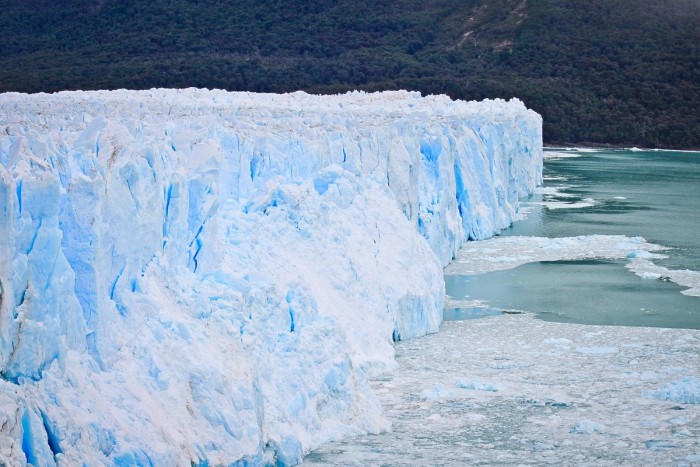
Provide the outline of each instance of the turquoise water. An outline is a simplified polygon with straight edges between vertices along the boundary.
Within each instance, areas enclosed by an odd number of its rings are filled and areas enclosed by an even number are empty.
[[[586,152],[557,150],[548,152],[544,167],[545,187],[525,203],[531,211],[527,217],[500,234],[506,236],[532,236],[553,238],[588,235],[619,235],[644,237],[647,241],[670,248],[663,252],[669,258],[653,260],[655,264],[674,270],[685,269],[700,272],[700,152],[638,151],[617,150]],[[475,301],[490,308],[534,312],[544,320],[590,324],[646,326],[700,329],[700,297],[680,294],[685,288],[663,279],[642,279],[626,268],[627,261],[589,260],[536,262],[523,265],[513,269],[470,276],[446,276],[447,294],[454,299]],[[446,309],[444,319],[463,319],[452,309]]]

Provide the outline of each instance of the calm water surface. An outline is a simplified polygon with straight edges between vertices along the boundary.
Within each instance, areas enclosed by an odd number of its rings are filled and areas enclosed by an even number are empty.
[[[642,151],[615,150],[588,152],[555,150],[546,152],[544,189],[524,203],[531,211],[527,218],[501,233],[507,236],[534,236],[551,238],[600,234],[644,237],[647,241],[667,247],[668,258],[653,261],[667,268],[700,271],[700,152]],[[626,261],[562,261],[529,263],[514,269],[471,276],[446,276],[447,294],[455,299],[484,301],[491,308],[514,309],[537,313],[544,320],[590,324],[668,327],[700,329],[700,297],[683,295],[683,288],[671,282],[640,278],[625,268]],[[445,319],[461,319],[463,310],[446,309]]]

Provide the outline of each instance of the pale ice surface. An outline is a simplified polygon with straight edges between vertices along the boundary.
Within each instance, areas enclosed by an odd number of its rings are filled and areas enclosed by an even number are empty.
[[[650,279],[667,280],[675,283],[683,287],[688,287],[680,292],[683,294],[693,296],[700,296],[700,271],[671,269],[658,265],[649,259],[642,257],[634,259],[625,266],[639,276],[645,279]]]
[[[545,160],[549,159],[556,160],[554,159],[577,158],[581,157],[583,155],[572,152],[546,151],[544,155]]]
[[[542,195],[542,201],[529,200],[525,202],[525,206],[540,205],[548,209],[576,209],[592,207],[598,204],[598,201],[592,198],[584,198],[578,201],[571,201],[572,198],[578,198],[578,195],[566,193],[566,190],[578,187],[575,185],[563,185],[565,186],[543,187],[539,187],[535,189],[535,194]]]
[[[482,242],[466,243],[456,255],[455,259],[445,269],[446,275],[470,275],[513,268],[530,262],[596,259],[629,259],[631,265],[638,261],[666,257],[661,253],[666,247],[646,242],[642,237],[630,237],[619,235],[589,235],[585,236],[555,238],[518,236],[492,238]]]
[[[395,366],[392,341],[434,333],[442,319],[444,292],[443,268],[466,239],[483,239],[512,223],[520,199],[542,181],[541,118],[518,101],[463,102],[405,92],[320,97],[305,94],[267,95],[193,89],[0,95],[0,367],[0,465],[149,465],[292,464],[321,443],[353,434],[382,431],[389,425],[366,377]]]
[[[696,465],[700,460],[700,330],[595,326],[544,322],[527,313],[466,321],[445,321],[437,334],[396,344],[397,370],[371,381],[392,424],[391,433],[353,438],[324,446],[304,459],[307,464],[355,466],[446,465]]]

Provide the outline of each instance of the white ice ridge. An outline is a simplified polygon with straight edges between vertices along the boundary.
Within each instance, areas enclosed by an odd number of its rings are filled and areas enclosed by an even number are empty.
[[[59,93],[54,95],[0,94],[0,392],[0,464],[69,465],[147,465],[294,464],[319,443],[356,433],[381,431],[388,425],[366,375],[394,365],[392,341],[435,332],[441,320],[444,296],[442,268],[467,238],[485,238],[512,222],[520,199],[542,180],[541,118],[517,101],[463,102],[405,92],[318,97],[304,94],[270,95],[192,90],[169,90]]]

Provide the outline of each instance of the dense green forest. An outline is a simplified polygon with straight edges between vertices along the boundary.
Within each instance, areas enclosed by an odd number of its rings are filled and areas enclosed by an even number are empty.
[[[465,99],[518,97],[544,116],[544,138],[547,143],[601,143],[676,148],[700,148],[700,0],[458,0],[54,0],[1,0],[0,91],[49,92],[61,90],[169,87],[200,87],[271,92],[302,90],[315,93],[336,93],[354,89],[374,90],[407,89]]]

